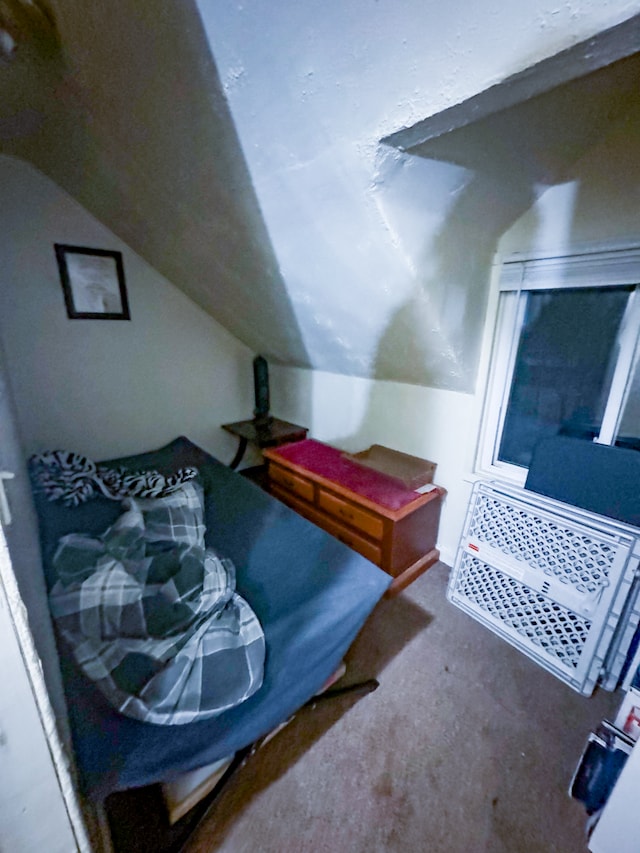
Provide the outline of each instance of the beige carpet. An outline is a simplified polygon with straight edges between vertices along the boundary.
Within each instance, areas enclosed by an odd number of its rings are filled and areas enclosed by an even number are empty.
[[[305,710],[243,767],[218,799],[185,850],[189,853],[305,853],[368,853],[427,851],[446,853],[585,853],[585,811],[566,791],[590,728],[615,710],[621,696],[597,691],[590,699],[579,695],[446,601],[447,568],[439,563],[396,599],[382,601],[349,653],[346,682],[376,675],[382,684],[377,691],[361,699],[341,698]]]

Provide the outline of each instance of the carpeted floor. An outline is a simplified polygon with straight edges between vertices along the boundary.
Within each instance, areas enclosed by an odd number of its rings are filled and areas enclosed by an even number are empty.
[[[429,851],[436,853],[585,853],[585,811],[566,791],[590,728],[614,711],[621,696],[597,691],[592,698],[583,698],[446,601],[447,567],[439,563],[397,598],[381,602],[349,653],[346,682],[376,675],[382,684],[376,692],[362,698],[340,698],[303,711],[241,769],[211,808],[184,853],[366,853]]]

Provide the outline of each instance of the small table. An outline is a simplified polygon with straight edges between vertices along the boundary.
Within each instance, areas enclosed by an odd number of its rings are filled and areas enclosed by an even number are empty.
[[[240,442],[237,452],[229,467],[233,469],[237,468],[244,455],[248,443],[252,443],[259,448],[276,447],[285,443],[299,441],[306,438],[308,429],[270,416],[267,418],[253,419],[222,425],[223,429],[239,438]]]

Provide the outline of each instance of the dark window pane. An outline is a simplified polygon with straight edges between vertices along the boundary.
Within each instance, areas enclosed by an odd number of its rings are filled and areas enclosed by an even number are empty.
[[[531,291],[528,296],[524,323],[520,338],[512,384],[499,453],[499,460],[528,467],[535,443],[541,438],[560,433],[592,439],[599,431],[615,362],[617,336],[631,287]]]
[[[628,396],[619,426],[615,444],[619,446],[640,450],[640,359],[637,359],[631,376]]]

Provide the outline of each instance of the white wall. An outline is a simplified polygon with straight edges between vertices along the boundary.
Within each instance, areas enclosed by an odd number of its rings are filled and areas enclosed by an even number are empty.
[[[0,331],[24,449],[27,453],[59,447],[81,452],[98,459],[150,449],[183,434],[227,462],[235,453],[236,441],[220,429],[220,424],[249,417],[253,407],[252,353],[131,250],[44,175],[21,160],[0,155],[0,184],[3,194],[0,218]],[[53,246],[54,242],[122,251],[132,321],[69,320],[67,316]]]
[[[475,393],[467,394],[406,384],[368,380],[294,368],[273,368],[272,399],[274,412],[309,427],[313,436],[349,450],[361,450],[377,442],[437,462],[436,482],[448,490],[440,526],[439,544],[443,560],[451,564],[464,520],[473,473],[497,304],[497,280],[501,256],[517,252],[532,254],[562,250],[579,251],[594,245],[640,244],[640,108],[612,129],[610,135],[576,164],[565,184],[549,189],[502,237],[496,257]]]
[[[587,153],[565,177],[565,182],[546,191],[530,209],[503,236],[498,246],[501,256],[517,253],[528,254],[551,253],[571,248],[575,250],[600,244],[637,244],[640,239],[640,112],[640,102],[624,119],[616,125],[606,139]]]

